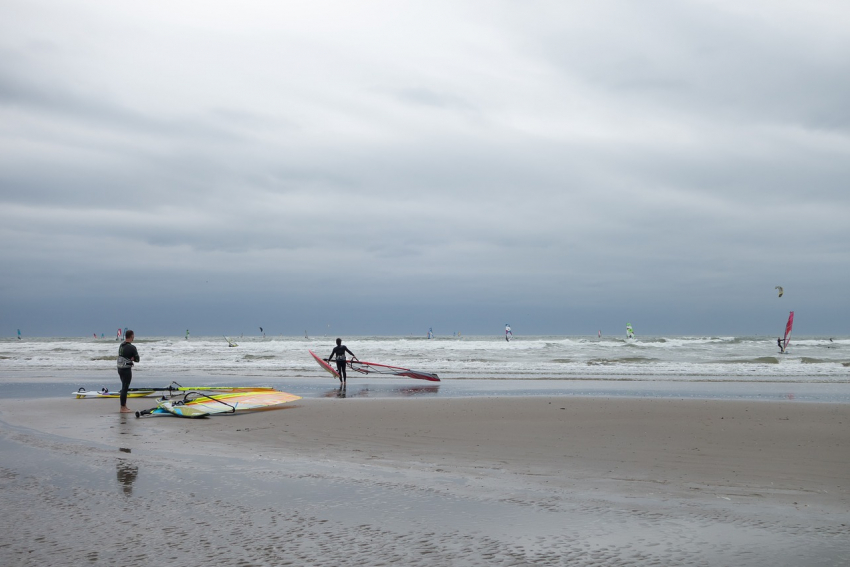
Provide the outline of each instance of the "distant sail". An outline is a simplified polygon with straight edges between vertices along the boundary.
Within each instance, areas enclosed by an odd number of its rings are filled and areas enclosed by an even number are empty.
[[[22,336],[21,338],[21,332],[19,328],[17,331],[17,336],[18,340],[21,340]]]
[[[512,337],[512,332],[511,327],[507,324],[506,323],[505,329],[506,341],[510,341]]]
[[[782,297],[784,292],[783,287],[781,286],[775,286],[775,289],[778,290],[778,297]]]
[[[791,311],[786,325],[785,334],[783,344],[783,352],[785,352],[789,343],[791,334],[794,320],[794,313],[795,312]]]
[[[626,328],[627,334],[627,338],[633,338],[634,336],[634,332],[631,324],[627,322]]]
[[[428,339],[432,339],[434,335],[433,334],[432,328],[429,328],[427,336]]]

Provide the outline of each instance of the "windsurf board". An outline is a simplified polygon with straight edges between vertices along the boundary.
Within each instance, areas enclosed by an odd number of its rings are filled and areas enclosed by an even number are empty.
[[[314,358],[319,365],[325,370],[337,378],[341,378],[340,377],[339,373],[324,360],[317,355],[311,350],[309,350],[310,353]]]
[[[105,388],[100,391],[88,391],[83,388],[81,388],[72,394],[78,399],[93,398],[107,398],[116,399],[120,397],[120,392],[109,391]],[[134,390],[127,393],[127,398],[136,398],[151,397],[156,395],[155,390]]]

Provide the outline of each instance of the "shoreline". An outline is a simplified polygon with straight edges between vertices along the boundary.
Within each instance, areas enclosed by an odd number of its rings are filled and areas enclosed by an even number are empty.
[[[516,560],[516,564],[564,564],[566,557],[585,565],[706,563],[748,565],[842,565],[850,558],[850,427],[850,405],[792,402],[510,396],[502,398],[305,398],[278,410],[194,420],[167,417],[138,419],[117,413],[117,400],[50,399],[5,401],[0,408],[0,430],[5,447],[22,458],[3,463],[3,488],[39,487],[34,491],[3,490],[3,508],[10,511],[0,555],[9,565],[27,554],[55,561],[59,550],[84,557],[85,544],[73,542],[86,528],[69,524],[70,518],[155,526],[163,513],[172,524],[180,521],[153,504],[161,499],[194,518],[182,527],[183,537],[200,545],[210,530],[242,552],[275,536],[270,524],[254,525],[250,534],[229,535],[239,523],[260,515],[297,539],[275,548],[251,548],[256,564],[280,564],[286,548],[302,555],[293,564],[375,563],[482,565]],[[88,475],[69,475],[71,485],[84,477],[107,479],[82,488],[62,485],[62,470],[87,469]],[[31,537],[58,527],[69,535],[46,549]],[[120,503],[133,503],[134,520],[126,520]],[[145,409],[152,400],[130,399],[130,408]],[[82,491],[95,496],[81,499],[55,496]],[[131,566],[156,558],[145,551]],[[210,512],[202,520],[189,507]]]
[[[601,397],[663,399],[739,400],[780,402],[785,401],[850,404],[850,381],[730,380],[696,380],[691,377],[681,379],[651,376],[626,379],[596,378],[574,379],[500,379],[486,378],[464,379],[446,379],[440,382],[429,382],[404,378],[372,378],[352,377],[345,392],[346,397],[389,398],[451,398],[561,396],[587,398]],[[324,373],[314,376],[285,378],[268,375],[215,375],[203,373],[181,375],[146,372],[134,377],[132,387],[164,387],[174,381],[184,385],[240,385],[269,386],[307,398],[335,397],[340,394],[338,381]],[[98,391],[104,386],[115,392],[121,387],[115,372],[65,374],[60,381],[54,374],[0,372],[0,398],[37,398],[42,399],[72,397],[72,392],[81,387],[91,391]]]

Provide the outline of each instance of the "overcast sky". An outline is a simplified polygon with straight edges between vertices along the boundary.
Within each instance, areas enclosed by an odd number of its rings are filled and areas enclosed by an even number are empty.
[[[850,5],[840,1],[420,1],[175,1],[3,0],[0,9],[0,336],[82,336],[128,326],[141,335],[226,334],[340,334],[502,333],[506,322],[522,334],[623,334],[626,321],[640,334],[780,334],[789,310],[795,310],[798,334],[850,334]]]

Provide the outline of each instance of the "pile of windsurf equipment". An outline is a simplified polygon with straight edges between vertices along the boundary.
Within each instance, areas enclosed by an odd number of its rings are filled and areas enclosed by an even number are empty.
[[[137,418],[145,416],[173,416],[189,418],[202,418],[212,415],[231,414],[276,409],[285,404],[302,398],[299,396],[275,390],[265,390],[219,393],[208,393],[196,391],[189,391],[177,398],[163,398],[159,400],[155,408],[135,412]]]
[[[172,416],[198,418],[218,414],[230,414],[278,408],[284,404],[300,399],[302,397],[277,390],[270,386],[184,386],[174,382],[164,387],[154,387],[128,388],[127,398],[139,398],[159,396],[156,407],[136,412],[136,417],[149,416]],[[78,399],[114,399],[120,397],[120,391],[110,391],[105,387],[98,391],[88,391],[83,387],[72,394]]]

